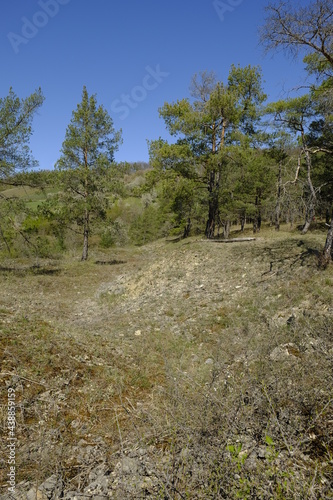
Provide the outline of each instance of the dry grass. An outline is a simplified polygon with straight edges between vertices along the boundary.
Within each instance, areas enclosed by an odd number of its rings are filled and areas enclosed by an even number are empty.
[[[326,237],[320,232],[303,236],[286,230],[279,233],[266,229],[255,242],[222,245],[194,238],[176,243],[157,242],[140,249],[119,249],[102,254],[94,253],[88,263],[83,264],[71,258],[52,262],[41,262],[39,268],[29,268],[29,261],[4,262],[0,271],[1,371],[2,384],[15,385],[17,394],[18,480],[40,482],[57,470],[62,470],[65,480],[75,485],[85,472],[84,466],[75,459],[75,447],[82,438],[95,445],[102,436],[108,463],[111,469],[113,454],[120,450],[150,445],[155,477],[161,498],[329,498],[333,452],[332,435],[332,267],[320,272],[316,266],[317,255]],[[2,391],[2,429],[5,433],[6,391]],[[4,484],[6,468],[2,458],[2,479]],[[96,261],[111,262],[99,266]]]

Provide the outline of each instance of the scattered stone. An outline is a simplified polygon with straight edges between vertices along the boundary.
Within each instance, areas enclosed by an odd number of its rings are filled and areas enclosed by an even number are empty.
[[[274,360],[294,362],[302,358],[306,361],[322,355],[333,356],[333,350],[327,338],[310,338],[305,335],[300,343],[281,343],[287,340],[300,338],[293,329],[286,330],[286,325],[302,325],[304,311],[311,311],[312,318],[324,308],[320,300],[307,303],[294,304],[275,301],[283,296],[274,277],[263,284],[259,283],[253,291],[253,300],[257,299],[255,293],[262,286],[273,305],[269,323],[265,321],[253,335],[259,337],[257,346],[242,344],[246,332],[232,324],[238,348],[233,354],[231,347],[224,343],[224,334],[228,342],[228,332],[214,328],[219,321],[224,321],[232,307],[237,307],[245,322],[248,311],[246,288],[255,277],[248,262],[247,280],[241,279],[242,266],[232,278],[227,268],[221,272],[221,263],[215,258],[216,267],[210,266],[205,254],[184,253],[180,259],[156,260],[152,251],[139,273],[123,275],[91,291],[91,297],[73,301],[68,316],[80,332],[101,336],[102,345],[113,342],[111,359],[94,357],[92,348],[87,356],[86,344],[77,333],[77,338],[80,342],[77,354],[71,356],[74,367],[68,366],[68,373],[53,378],[50,390],[43,389],[30,403],[28,409],[37,413],[44,426],[37,429],[43,434],[43,443],[30,440],[29,444],[23,443],[19,450],[20,456],[35,464],[44,463],[42,446],[50,456],[61,448],[72,474],[77,474],[78,480],[64,486],[55,474],[47,479],[36,489],[33,483],[26,484],[14,500],[55,500],[59,498],[67,500],[160,498],[164,471],[170,477],[181,463],[185,471],[201,479],[207,471],[210,446],[217,446],[221,458],[225,452],[225,443],[212,435],[202,437],[205,447],[191,448],[192,441],[179,440],[179,446],[169,450],[169,437],[157,436],[156,450],[151,443],[145,450],[145,436],[122,432],[126,449],[123,456],[115,449],[117,440],[112,433],[105,439],[110,444],[109,449],[102,438],[96,438],[93,419],[86,425],[84,413],[75,413],[75,421],[65,421],[74,440],[71,446],[63,443],[61,424],[57,422],[53,431],[47,429],[47,423],[52,421],[48,406],[55,408],[57,412],[74,407],[68,397],[73,385],[77,384],[77,391],[84,394],[92,407],[96,397],[94,385],[89,386],[82,377],[72,378],[72,369],[85,372],[89,366],[105,366],[113,368],[112,355],[129,363],[136,363],[134,351],[129,351],[128,345],[135,345],[133,336],[149,338],[149,334],[162,339],[165,332],[177,336],[177,342],[184,338],[192,342],[183,359],[185,367],[174,364],[180,375],[180,382],[174,385],[181,388],[181,372],[195,377],[196,372],[207,374],[218,367],[222,375],[211,387],[212,395],[206,390],[208,402],[214,402],[214,391],[224,390],[231,398],[231,404],[240,405],[243,416],[248,415],[248,420],[236,421],[237,435],[232,435],[232,444],[238,439],[242,446],[239,456],[244,459],[243,467],[254,472],[271,459],[269,446],[258,446],[257,428],[251,418],[252,409],[258,409],[258,418],[265,418],[261,411],[262,394],[241,392],[233,375],[252,368],[257,352],[266,353],[264,328],[271,335],[268,364],[272,366]],[[149,402],[142,395],[142,403],[133,398],[133,409],[125,403],[132,413],[129,418],[147,419],[150,411]],[[104,401],[96,402],[96,412],[105,407],[112,417],[111,396],[116,392],[113,383],[102,385]],[[294,408],[278,408],[280,426],[293,425]],[[165,387],[155,385],[152,395],[160,397],[165,393]],[[292,365],[285,385],[291,388],[293,369]],[[22,382],[18,376],[6,382],[19,386]],[[210,347],[218,335],[220,339],[216,352]],[[316,436],[309,433],[310,444],[315,444]],[[17,370],[14,364],[5,370],[13,373]],[[260,335],[263,340],[263,350],[258,349]],[[265,317],[269,316],[269,304],[265,304]],[[225,403],[220,398],[213,410]],[[302,462],[311,461],[307,455],[302,455]],[[273,336],[281,331],[284,335],[287,331],[287,337]],[[32,311],[39,314],[39,302]],[[279,431],[272,424],[272,436]],[[49,384],[49,380],[37,380],[45,385]],[[32,426],[26,429],[33,435],[34,430]],[[280,457],[282,467],[287,459]],[[164,314],[169,308],[174,315]],[[76,330],[69,328],[68,336]],[[317,331],[313,329],[311,335],[317,336]],[[333,310],[325,310],[325,314],[331,314]],[[210,353],[214,354],[214,358],[206,358]],[[265,297],[259,292],[258,299]],[[88,294],[83,290],[81,297]],[[148,443],[155,442],[155,436]],[[213,251],[214,244],[208,250]]]
[[[116,466],[116,467],[122,474],[127,475],[134,475],[138,470],[138,464],[136,459],[127,457],[124,457]]]
[[[36,492],[36,487],[31,487],[24,497],[27,500],[50,500],[48,499],[55,500],[61,498],[63,490],[63,482],[61,476],[54,474],[47,479],[38,487]],[[17,495],[15,498],[19,498]]]
[[[109,477],[106,476],[102,474],[98,476],[97,476],[95,480],[84,489],[84,493],[91,495],[94,495],[94,497],[97,495],[107,495],[109,488]]]
[[[288,326],[293,326],[295,323],[296,318],[294,314],[292,314],[287,320],[286,322]]]
[[[296,359],[300,357],[301,356],[300,352],[298,348],[295,344],[291,343],[286,343],[288,344],[283,344],[273,349],[273,350],[270,354],[270,359],[273,361],[282,361],[289,358],[290,357],[294,359]]]

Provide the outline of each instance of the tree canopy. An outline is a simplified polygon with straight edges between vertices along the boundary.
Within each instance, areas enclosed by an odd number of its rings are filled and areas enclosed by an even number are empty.
[[[15,93],[11,87],[9,93],[5,98],[0,98],[0,181],[8,180],[17,171],[38,166],[37,162],[34,160],[29,147],[29,142],[32,131],[32,121],[35,114],[43,103],[44,99],[42,92],[40,88],[26,98],[19,98]]]

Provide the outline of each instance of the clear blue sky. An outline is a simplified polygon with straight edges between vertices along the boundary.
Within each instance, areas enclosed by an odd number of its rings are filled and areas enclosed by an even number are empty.
[[[148,161],[147,139],[168,138],[163,121],[158,115],[158,107],[189,95],[188,88],[193,74],[205,70],[215,70],[219,79],[226,80],[231,63],[243,65],[261,65],[265,82],[264,87],[271,101],[287,96],[294,87],[303,83],[305,76],[301,59],[292,61],[282,54],[265,56],[258,42],[258,28],[262,23],[267,0],[220,0],[227,8],[224,14],[216,9],[212,0],[1,0],[0,36],[1,62],[0,96],[5,98],[11,85],[19,97],[26,97],[40,86],[46,99],[33,123],[34,132],[31,142],[31,148],[42,169],[51,169],[59,156],[59,152],[71,114],[81,100],[82,88],[86,84],[89,94],[96,93],[98,102],[104,105],[114,120],[115,129],[123,129],[123,144],[116,156],[116,161]]]

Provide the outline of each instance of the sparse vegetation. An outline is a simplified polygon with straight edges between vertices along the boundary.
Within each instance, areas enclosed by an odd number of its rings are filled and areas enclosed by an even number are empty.
[[[62,478],[64,491],[84,490],[89,484],[89,471],[101,465],[116,498],[309,498],[331,498],[332,466],[332,342],[331,267],[324,272],[316,269],[316,255],[322,246],[324,233],[300,235],[283,227],[278,233],[266,228],[260,238],[253,242],[219,245],[195,237],[175,243],[159,241],[137,249],[121,248],[94,254],[85,267],[74,259],[40,261],[39,267],[31,267],[30,261],[8,261],[1,267],[1,316],[2,380],[16,388],[18,403],[17,417],[19,480],[29,482],[30,488],[39,485],[55,472]],[[2,423],[5,418],[5,390],[2,394]],[[134,466],[128,477],[127,460]]]

